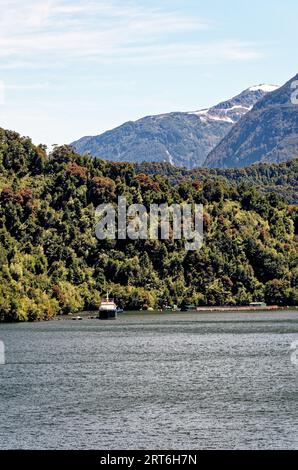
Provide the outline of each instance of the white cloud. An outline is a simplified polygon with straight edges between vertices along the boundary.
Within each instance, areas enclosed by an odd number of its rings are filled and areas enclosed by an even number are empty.
[[[52,84],[48,82],[44,82],[40,83],[36,83],[23,84],[22,83],[16,84],[10,84],[6,85],[6,90],[19,91],[42,90],[53,89],[53,85]]]
[[[136,62],[153,61],[151,62],[175,61],[179,60],[180,63],[190,63],[200,61],[200,64],[204,64],[217,63],[223,61],[244,61],[262,58],[262,53],[254,50],[255,44],[233,41],[226,41],[224,42],[212,42],[201,45],[184,43],[180,44],[173,44],[158,46],[134,47],[133,50],[130,48],[122,48],[119,54],[118,61],[132,62]],[[105,60],[104,54],[99,60]],[[106,61],[110,61],[110,57],[106,57]]]
[[[185,39],[188,33],[199,32],[212,27],[210,22],[184,15],[176,11],[169,12],[159,8],[137,6],[131,2],[72,0],[0,0],[1,11],[0,26],[0,58],[2,62],[1,68],[35,67],[51,66],[78,58],[100,61],[152,62],[166,60],[172,62],[201,60],[205,62],[214,62],[222,60],[250,60],[259,58],[260,54],[253,45],[239,42],[210,43],[202,42],[204,36],[190,42]]]

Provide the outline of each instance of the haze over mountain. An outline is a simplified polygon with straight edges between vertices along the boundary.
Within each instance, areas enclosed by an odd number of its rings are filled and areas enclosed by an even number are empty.
[[[265,96],[236,124],[219,144],[209,155],[206,160],[206,166],[214,168],[244,167],[257,162],[264,162],[277,163],[289,160],[298,157],[298,105],[293,103],[291,99],[293,92],[291,86],[294,81],[298,80],[298,74],[280,88]]]
[[[72,143],[77,152],[81,154],[89,153],[93,156],[115,161],[143,162],[168,162],[176,166],[184,166],[190,169],[204,164],[207,156],[228,133],[231,129],[256,103],[270,92],[274,91],[277,87],[273,85],[259,85],[251,87],[234,97],[211,108],[190,112],[176,112],[165,114],[145,117],[134,122],[130,121],[114,129],[97,136],[90,136],[84,137]]]

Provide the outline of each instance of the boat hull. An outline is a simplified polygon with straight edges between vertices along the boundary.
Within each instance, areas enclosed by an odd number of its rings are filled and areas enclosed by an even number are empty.
[[[117,317],[117,310],[100,310],[99,313],[98,318],[101,320],[109,320],[116,319]]]

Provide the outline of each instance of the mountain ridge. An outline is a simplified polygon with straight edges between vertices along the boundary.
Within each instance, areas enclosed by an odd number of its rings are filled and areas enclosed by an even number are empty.
[[[259,101],[254,106],[229,132],[224,138],[210,153],[206,158],[205,165],[212,168],[218,167],[219,168],[242,167],[250,165],[257,162],[279,163],[293,158],[297,158],[298,154],[298,106],[291,102],[291,95],[293,91],[291,87],[292,82],[298,79],[298,74],[281,87],[265,96]]]
[[[185,166],[190,169],[204,164],[207,156],[210,152],[225,136],[234,124],[238,122],[253,106],[257,101],[277,87],[274,85],[259,85],[249,88],[229,99],[209,108],[196,111],[180,112],[175,112],[149,116],[144,117],[135,121],[129,121],[115,128],[97,136],[85,136],[71,144],[79,154],[89,153],[93,156],[114,161],[121,161],[138,162],[147,161],[168,162],[178,167]]]

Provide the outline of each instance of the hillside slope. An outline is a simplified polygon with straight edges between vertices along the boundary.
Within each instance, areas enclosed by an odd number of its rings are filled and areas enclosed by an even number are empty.
[[[298,79],[298,74],[282,87],[264,97],[236,124],[219,144],[208,156],[204,166],[215,168],[243,167],[258,162],[264,162],[277,163],[298,157],[298,105],[292,104],[291,97],[293,91],[291,87],[292,82]]]
[[[109,289],[119,306],[129,309],[141,309],[144,305],[159,309],[164,304],[180,304],[185,300],[201,305],[247,304],[252,301],[265,301],[271,304],[298,305],[297,239],[298,229],[297,207],[288,204],[275,194],[261,195],[252,185],[232,184],[222,178],[203,178],[192,181],[182,179],[174,185],[170,180],[159,175],[152,176],[136,171],[134,165],[126,163],[115,163],[77,155],[67,146],[56,148],[48,159],[42,147],[35,147],[28,138],[21,138],[17,133],[0,130],[0,321],[19,321],[49,319],[58,314],[74,313],[84,309],[97,309],[102,295]],[[185,251],[184,240],[111,240],[99,241],[95,236],[95,208],[102,203],[111,203],[116,207],[118,195],[124,195],[130,203],[143,203],[148,209],[151,203],[204,203],[204,244],[200,251]]]
[[[221,177],[229,181],[229,183],[237,185],[242,184],[257,188],[262,193],[275,193],[282,197],[291,204],[298,204],[298,159],[294,159],[289,161],[277,164],[262,163],[255,164],[248,167],[223,169],[196,168],[192,170],[188,170],[185,168],[178,168],[166,163],[150,163],[146,162],[135,165],[135,171],[140,172],[147,173],[151,175],[161,175],[169,179],[172,184],[179,184],[182,180],[193,181],[199,181],[211,179],[216,180]]]

